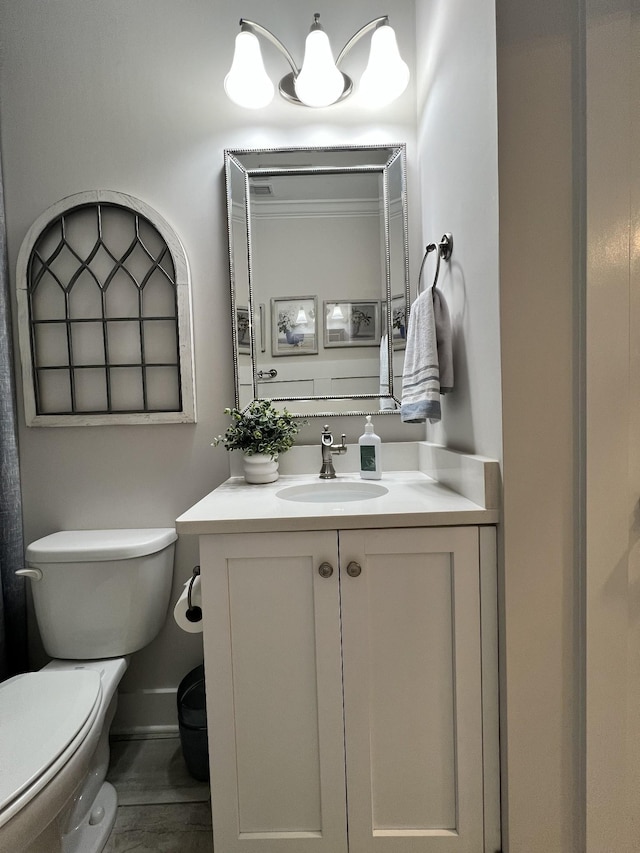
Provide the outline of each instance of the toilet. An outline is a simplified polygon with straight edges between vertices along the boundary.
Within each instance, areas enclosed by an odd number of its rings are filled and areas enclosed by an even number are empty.
[[[46,653],[54,659],[41,670],[15,676],[0,684],[0,853],[100,853],[106,844],[115,820],[117,801],[115,789],[105,780],[109,759],[108,733],[116,708],[118,685],[127,667],[128,656],[150,644],[165,622],[172,586],[174,546],[177,536],[173,528],[61,531],[35,541],[26,549],[27,567],[16,574],[30,578],[36,618]]]

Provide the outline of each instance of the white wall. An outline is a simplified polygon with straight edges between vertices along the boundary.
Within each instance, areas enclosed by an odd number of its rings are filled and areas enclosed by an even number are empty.
[[[496,57],[494,0],[417,0],[417,43],[418,153],[422,207],[422,251],[429,242],[437,242],[445,232],[452,232],[455,247],[450,263],[441,263],[439,285],[450,307],[454,329],[455,393],[443,398],[442,423],[427,430],[428,439],[462,450],[502,459],[499,314],[498,297],[498,200]],[[432,252],[424,268],[424,285],[432,285],[436,262]]]
[[[221,85],[231,60],[239,16],[251,17],[273,30],[301,62],[304,39],[314,12],[319,10],[336,52],[365,21],[390,10],[403,55],[414,66],[414,0],[396,0],[391,11],[381,0],[345,4],[332,0],[312,5],[286,0],[271,3],[150,0],[108,0],[99,4],[73,0],[25,0],[0,4],[0,123],[10,266],[14,269],[20,244],[31,223],[50,205],[69,194],[92,188],[120,190],[147,201],[174,227],[185,247],[192,271],[198,425],[35,429],[19,428],[26,542],[60,528],[103,526],[164,526],[229,475],[227,452],[210,448],[211,439],[227,426],[222,410],[233,401],[223,169],[223,148],[346,143],[408,143],[409,206],[414,244],[419,221],[413,84],[397,103],[378,114],[354,110],[349,101],[324,112],[298,108],[279,100],[259,114],[243,110],[228,102]],[[153,692],[174,689],[180,677],[201,659],[201,639],[181,633],[171,621],[150,648],[134,656],[122,689],[137,692],[143,706],[172,708],[172,695]],[[176,552],[175,594],[198,561],[196,540],[182,536]],[[385,437],[412,438],[422,430],[402,428],[394,418],[385,418],[379,430]],[[367,60],[365,41],[351,53],[344,70],[359,74]],[[289,71],[283,59],[267,45],[264,50],[266,64],[276,77]],[[357,436],[354,420],[335,421],[334,430]],[[306,429],[305,441],[316,442],[316,424]]]

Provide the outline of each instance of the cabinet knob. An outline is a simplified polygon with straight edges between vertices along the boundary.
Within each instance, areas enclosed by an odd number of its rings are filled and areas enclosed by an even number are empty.
[[[319,575],[323,578],[330,578],[333,573],[333,567],[327,562],[322,562],[318,569]]]
[[[352,560],[347,566],[347,574],[351,577],[355,578],[360,576],[362,569],[360,564]]]

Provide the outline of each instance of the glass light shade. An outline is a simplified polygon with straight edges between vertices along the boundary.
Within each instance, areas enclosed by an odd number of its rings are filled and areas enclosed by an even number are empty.
[[[302,306],[301,306],[298,312],[296,319],[296,325],[307,325],[307,317],[305,312]]]
[[[229,98],[238,105],[250,109],[258,109],[266,106],[272,101],[274,94],[274,85],[266,73],[257,36],[249,31],[241,31],[236,38],[234,55],[232,65],[224,81],[224,88]]]
[[[331,317],[332,320],[344,321],[345,317],[339,304],[337,302],[332,310]]]
[[[305,105],[313,107],[322,107],[331,105],[339,99],[344,89],[344,78],[335,65],[328,36],[321,30],[313,30],[307,37],[305,44],[305,53],[302,67],[294,82],[295,91],[297,96]]]
[[[390,103],[400,96],[408,85],[410,74],[408,66],[402,59],[399,52],[395,34],[391,26],[385,24],[377,28],[372,35],[369,60],[360,82],[359,89],[359,100],[368,106],[383,106]]]

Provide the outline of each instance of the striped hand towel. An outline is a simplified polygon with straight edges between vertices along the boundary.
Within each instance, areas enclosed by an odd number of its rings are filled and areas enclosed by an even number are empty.
[[[436,286],[432,290],[437,346],[440,388],[440,393],[445,394],[453,391],[454,381],[452,341],[452,330],[449,311],[445,298]]]
[[[453,389],[453,367],[451,353],[451,330],[449,314],[444,298],[438,290],[429,288],[418,296],[411,308],[408,327],[403,376],[403,390],[401,410],[401,420],[407,423],[436,422],[441,419],[440,394]],[[442,358],[444,372],[442,389],[439,354]]]

